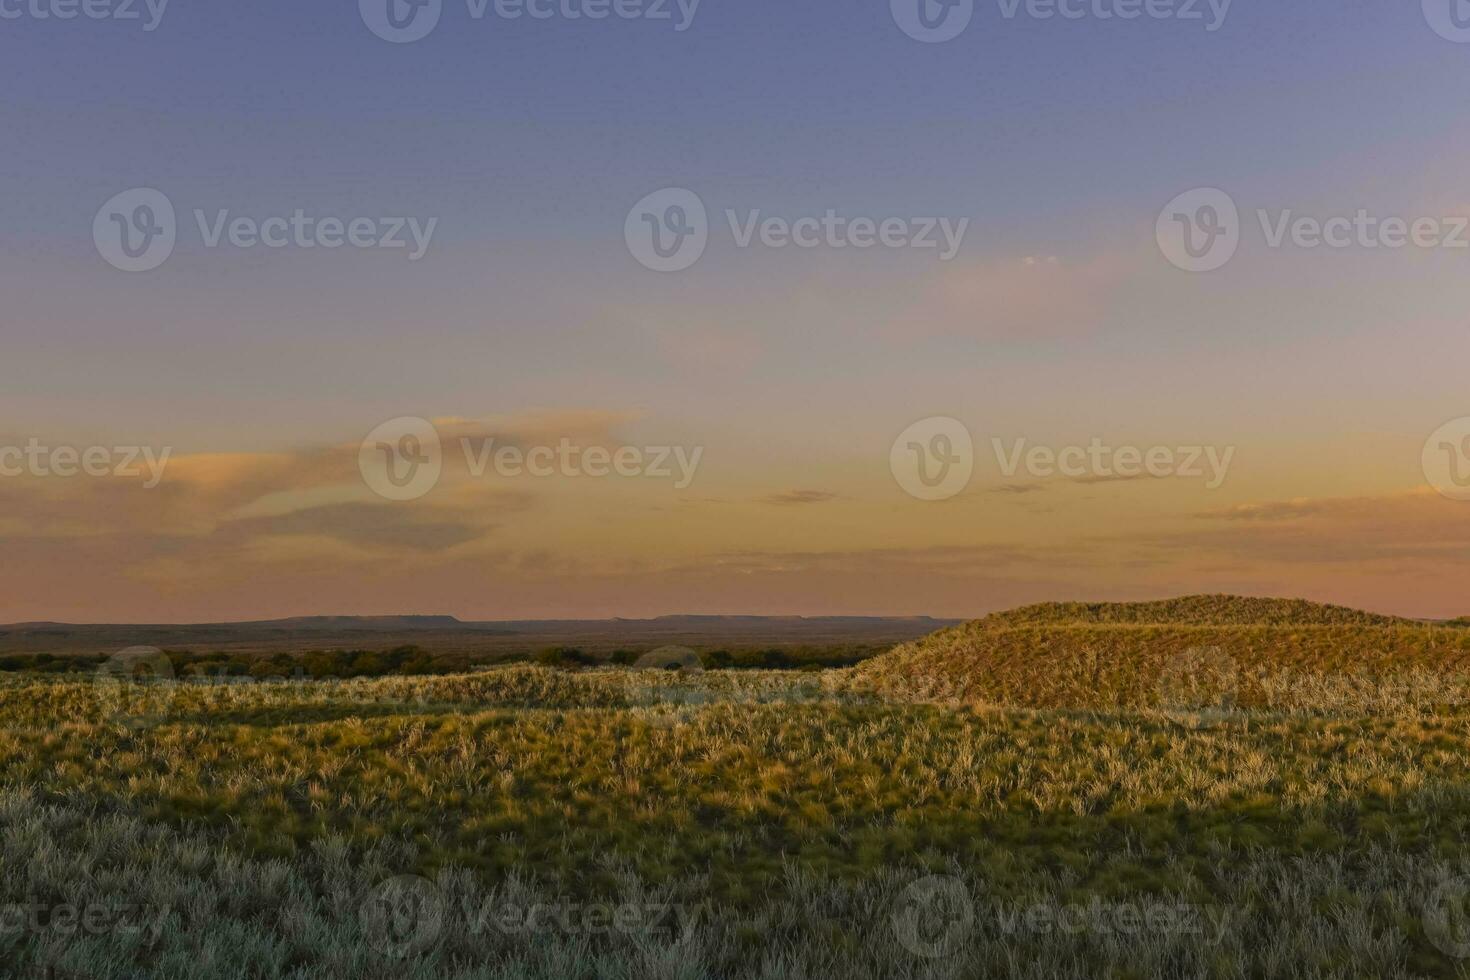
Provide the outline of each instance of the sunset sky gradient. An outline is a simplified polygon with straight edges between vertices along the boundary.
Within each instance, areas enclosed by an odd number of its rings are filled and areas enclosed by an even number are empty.
[[[721,613],[969,616],[1031,600],[1142,598],[1215,591],[1299,596],[1424,617],[1470,615],[1470,508],[1427,487],[1420,456],[1429,433],[1470,411],[1470,250],[1268,249],[1254,214],[1470,216],[1470,47],[1437,37],[1415,3],[1237,0],[1219,32],[1180,22],[1008,21],[983,1],[967,34],[943,45],[918,44],[896,29],[887,4],[704,0],[688,32],[660,22],[470,21],[452,1],[436,34],[414,45],[390,45],[367,32],[353,3],[172,4],[156,32],[109,22],[0,21],[6,192],[0,196],[0,445],[167,445],[174,455],[159,487],[116,478],[0,477],[0,621],[195,622],[317,614],[447,613],[474,619]],[[358,475],[357,444],[377,424],[416,415],[504,442],[703,446],[697,480],[475,478],[452,461],[434,492],[408,504],[377,498]],[[162,269],[133,275],[108,267],[92,245],[92,218],[106,199],[130,187],[157,187],[188,212],[439,217],[434,245],[419,263],[389,252],[207,249],[189,232]],[[961,254],[943,264],[930,251],[737,248],[723,227],[725,208],[779,216],[943,216],[971,220]],[[1002,474],[990,440],[1061,447],[1096,437],[1115,445],[1235,446],[1229,478],[1214,491],[1191,479],[1078,480]],[[1193,276],[1164,261],[1153,234],[1163,204],[1193,187],[1226,188],[1246,215],[1243,245],[1225,269]],[[709,250],[688,272],[660,274],[641,268],[623,244],[624,217],[640,197],[669,185],[695,189],[715,219]],[[970,489],[937,504],[908,497],[889,473],[889,446],[909,424],[932,415],[963,420],[978,448]]]

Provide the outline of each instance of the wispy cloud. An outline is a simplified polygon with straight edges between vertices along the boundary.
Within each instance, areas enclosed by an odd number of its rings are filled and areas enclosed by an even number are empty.
[[[782,506],[818,504],[829,502],[841,499],[841,495],[834,492],[818,490],[789,490],[762,498],[765,503]]]
[[[1470,507],[1426,489],[1395,494],[1349,498],[1305,498],[1235,506],[1194,515],[1201,521],[1219,523],[1218,527],[1157,536],[1153,540],[1173,548],[1190,549],[1256,562],[1285,564],[1335,563],[1356,566],[1372,563],[1411,564],[1417,574],[1438,574],[1448,566],[1463,570],[1470,567]]]
[[[1112,474],[1104,475],[1097,474],[1074,477],[1070,481],[1082,485],[1090,485],[1131,482],[1148,479],[1163,479],[1167,478],[1145,473],[1129,475]]]
[[[1233,521],[1272,522],[1288,521],[1352,510],[1352,501],[1323,499],[1297,498],[1289,501],[1243,504],[1223,509],[1204,512],[1196,516],[1206,519]]]
[[[1088,333],[1100,326],[1114,296],[1134,276],[1130,263],[1120,256],[1106,255],[1082,261],[1066,261],[1050,255],[947,265],[920,288],[918,301],[898,319],[897,327],[906,334],[963,334],[998,339],[1058,338]]]

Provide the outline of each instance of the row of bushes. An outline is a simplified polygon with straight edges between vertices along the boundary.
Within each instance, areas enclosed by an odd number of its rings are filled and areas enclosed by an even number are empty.
[[[467,654],[431,654],[411,645],[385,651],[313,651],[298,655],[289,653],[251,654],[217,652],[165,651],[176,677],[282,677],[337,678],[444,674],[469,671],[475,663]],[[0,655],[0,672],[85,673],[97,670],[109,659],[110,654],[59,655],[40,653]]]
[[[0,672],[78,673],[96,670],[107,659],[105,655],[73,655],[57,656],[46,653],[38,654],[22,654],[0,655]]]
[[[261,654],[217,652],[167,651],[175,677],[255,677],[340,678],[437,675],[467,672],[483,664],[531,662],[567,670],[610,665],[634,666],[649,650],[621,649],[604,656],[572,647],[554,647],[531,654],[492,655],[460,653],[432,653],[415,646],[402,646],[387,651],[343,650]],[[699,655],[705,669],[810,670],[851,666],[884,652],[885,647],[835,646],[702,651]],[[83,673],[97,670],[108,658],[109,654],[59,655],[42,653],[0,655],[0,672]]]
[[[885,652],[885,647],[844,646],[749,649],[703,651],[698,653],[704,669],[761,670],[787,670],[849,667]],[[605,656],[594,654],[573,647],[557,647],[541,651],[531,659],[538,664],[566,668],[592,667],[609,665],[633,666],[649,651],[620,649]]]

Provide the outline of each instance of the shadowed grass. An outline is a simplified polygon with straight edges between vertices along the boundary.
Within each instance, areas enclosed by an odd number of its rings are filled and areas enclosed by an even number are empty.
[[[0,678],[0,891],[5,903],[111,901],[165,910],[158,935],[58,936],[53,927],[0,934],[0,950],[18,967],[53,966],[90,976],[427,977],[1241,977],[1468,976],[1457,942],[1470,876],[1470,719],[1464,630],[1353,625],[980,627],[947,632],[852,670],[807,674],[502,668],[465,675],[330,682],[118,685],[65,677]],[[518,902],[674,902],[682,915],[674,931],[504,933],[474,913],[511,897]],[[433,941],[408,953],[380,950],[383,930],[364,924],[361,908],[387,878],[420,875],[450,909]],[[1124,931],[1117,923],[1186,905],[1210,933],[1160,924]],[[1065,911],[1101,907],[1129,914],[1065,930]],[[1226,655],[1182,661],[1203,637]],[[1381,651],[1350,657],[1339,644],[1367,638]],[[1109,644],[1110,657],[1071,643],[1079,636]]]

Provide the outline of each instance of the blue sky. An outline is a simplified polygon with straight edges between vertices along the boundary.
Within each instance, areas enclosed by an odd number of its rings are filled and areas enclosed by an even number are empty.
[[[233,194],[262,205],[297,194],[406,203],[460,218],[444,231],[466,241],[596,236],[625,210],[627,198],[668,181],[698,184],[716,198],[778,206],[928,207],[984,215],[997,231],[1021,225],[1049,231],[1083,213],[1154,205],[1161,187],[1196,185],[1202,175],[1265,193],[1300,193],[1327,171],[1399,181],[1423,175],[1405,168],[1443,152],[1465,89],[1466,50],[1433,35],[1413,5],[1307,2],[1283,5],[1236,1],[1223,28],[1211,34],[1197,23],[1004,20],[994,3],[981,3],[969,32],[944,45],[916,44],[897,30],[886,6],[704,1],[686,33],[665,22],[471,21],[462,1],[449,3],[437,32],[415,45],[388,45],[366,31],[353,4],[197,4],[173,0],[155,33],[116,22],[1,21],[9,172],[28,192],[7,204],[9,235],[56,231],[70,211],[127,180],[149,180],[191,195]]]
[[[3,322],[14,351],[57,359],[96,349],[158,387],[198,396],[213,359],[248,367],[271,394],[277,377],[298,387],[340,357],[354,380],[377,372],[351,349],[413,335],[419,350],[441,345],[489,364],[496,385],[518,385],[493,363],[498,352],[542,384],[630,349],[617,335],[627,312],[750,306],[749,317],[765,317],[759,299],[840,277],[914,273],[906,255],[838,265],[831,255],[736,255],[720,240],[710,261],[675,283],[630,263],[619,236],[628,206],[649,191],[672,184],[696,189],[716,213],[727,207],[777,213],[941,214],[970,218],[965,258],[1056,254],[1069,261],[1143,245],[1160,203],[1189,186],[1221,186],[1254,205],[1304,210],[1372,206],[1408,211],[1464,194],[1463,102],[1470,48],[1437,38],[1412,4],[1235,2],[1222,29],[1209,34],[1200,23],[1004,20],[996,3],[980,3],[969,31],[947,44],[919,44],[898,31],[885,2],[853,5],[703,1],[689,30],[678,34],[669,22],[471,21],[463,3],[449,2],[437,31],[417,44],[389,45],[367,31],[354,4],[197,4],[173,0],[155,32],[116,22],[0,20],[8,179],[0,241],[14,304]],[[438,215],[436,253],[414,269],[357,258],[285,263],[258,254],[233,262],[180,259],[147,282],[129,281],[98,261],[85,230],[101,201],[133,185],[160,187],[184,210]],[[820,374],[821,361],[854,353],[839,309],[812,350],[789,349],[772,370],[794,377]],[[27,371],[10,389],[40,414],[56,411],[55,401],[24,396],[37,374]],[[1027,345],[989,343],[977,354],[1028,358]],[[643,391],[651,384],[630,362],[623,377]],[[1209,351],[1221,332],[1198,330],[1194,343]],[[867,362],[886,371],[891,351],[867,352]],[[467,359],[446,356],[436,386]],[[1268,329],[1311,338],[1312,323]],[[209,380],[213,399],[232,398],[231,385]],[[937,339],[936,361],[948,362],[956,351]],[[1362,307],[1337,295],[1347,316]],[[255,403],[248,389],[231,411]]]

